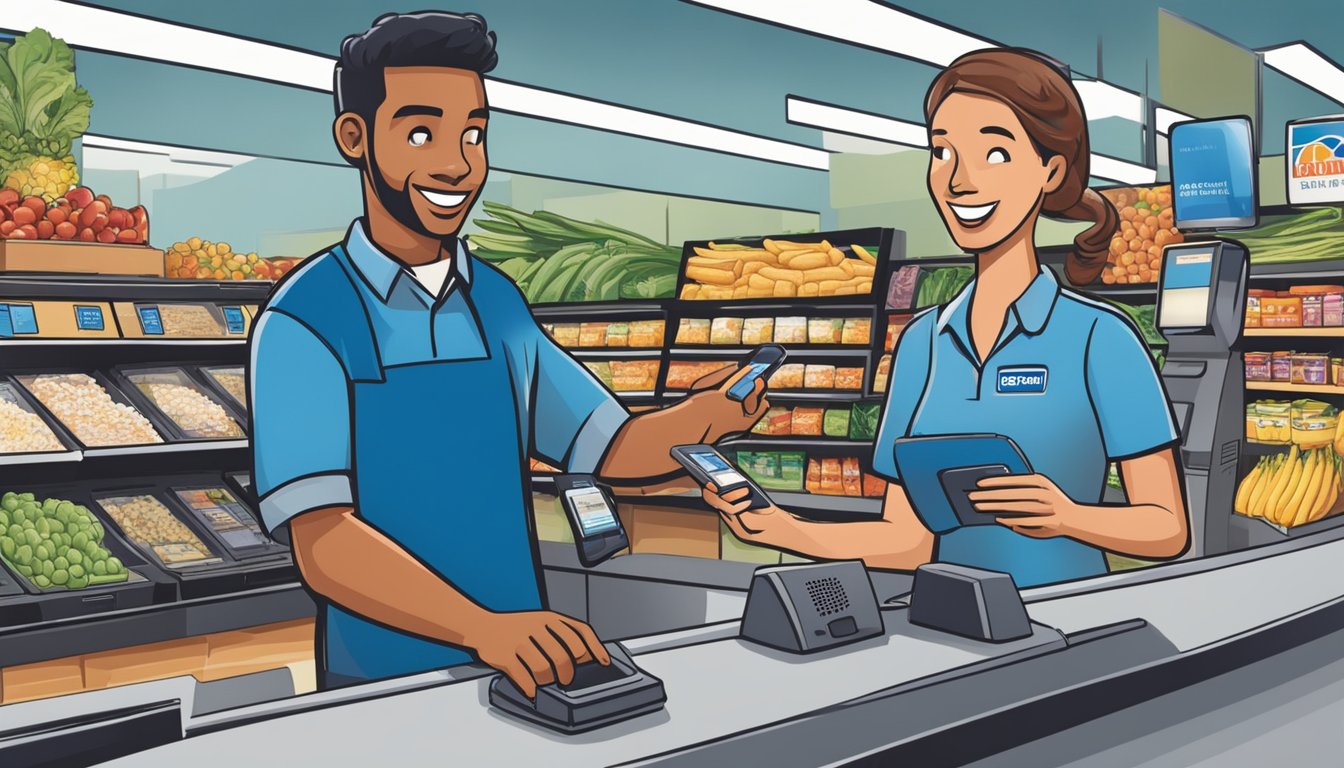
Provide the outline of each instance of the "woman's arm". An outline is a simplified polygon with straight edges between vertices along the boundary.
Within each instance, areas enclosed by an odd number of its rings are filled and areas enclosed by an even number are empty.
[[[1015,516],[998,518],[998,522],[1024,535],[1039,538],[1067,536],[1104,550],[1142,559],[1168,559],[1178,557],[1188,549],[1189,528],[1182,483],[1174,447],[1160,451],[1120,462],[1120,470],[1129,503],[1125,505],[1084,505],[1072,501],[1053,482],[1041,475],[1010,476],[984,479],[970,496],[978,511],[1008,513]]]
[[[894,483],[888,485],[881,519],[869,522],[826,523],[803,520],[776,506],[746,511],[748,490],[744,488],[720,496],[712,485],[704,490],[703,497],[721,516],[728,527],[739,539],[816,559],[863,559],[868,567],[887,569],[912,570],[932,559],[934,536],[922,524],[914,513],[902,486]]]

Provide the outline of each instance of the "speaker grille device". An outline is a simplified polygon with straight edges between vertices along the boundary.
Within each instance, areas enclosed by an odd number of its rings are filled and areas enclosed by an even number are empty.
[[[805,584],[814,607],[821,616],[830,615],[844,610],[850,606],[847,594],[839,579],[832,577],[808,580]]]
[[[756,570],[741,624],[741,638],[771,647],[795,653],[806,653],[835,647],[882,634],[884,630],[872,584],[861,560],[790,566],[761,567]]]

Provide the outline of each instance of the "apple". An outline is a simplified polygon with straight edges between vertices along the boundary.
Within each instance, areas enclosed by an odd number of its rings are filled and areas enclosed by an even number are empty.
[[[20,196],[17,190],[8,188],[0,189],[0,206],[12,207],[17,205],[20,200]]]
[[[49,220],[43,219],[36,223],[35,228],[38,239],[51,239],[55,231],[55,225]]]
[[[77,230],[74,224],[67,220],[55,225],[55,239],[64,240],[72,240],[76,238],[77,234]]]
[[[97,232],[96,240],[101,243],[115,243],[117,239],[116,233],[109,229],[102,229]]]
[[[139,238],[138,233],[133,229],[122,229],[116,233],[116,241],[122,243],[139,243]],[[108,232],[112,230],[104,230]]]
[[[66,196],[75,209],[80,209],[88,207],[95,199],[92,191],[86,187],[75,187],[67,191]]]

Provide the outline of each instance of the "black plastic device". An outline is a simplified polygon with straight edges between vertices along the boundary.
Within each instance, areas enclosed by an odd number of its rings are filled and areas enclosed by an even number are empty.
[[[555,683],[539,686],[535,699],[530,699],[505,676],[497,674],[489,684],[489,699],[492,706],[511,715],[562,733],[577,733],[617,723],[662,709],[667,696],[662,681],[639,668],[624,647],[615,642],[604,643],[611,658],[611,665],[605,666],[592,662],[576,667],[573,681],[568,686]]]
[[[594,566],[629,546],[628,537],[617,514],[615,503],[604,487],[600,485],[594,476],[587,474],[565,474],[556,477],[557,494],[572,528],[579,557],[584,566]]]
[[[1033,631],[1018,590],[1010,574],[947,563],[928,563],[916,569],[910,598],[909,621],[913,624],[983,641],[999,643],[1029,637]]]
[[[762,567],[755,571],[743,616],[740,633],[743,639],[792,653],[808,653],[836,647],[882,634],[884,627],[872,584],[862,562],[856,560],[799,565]]]
[[[703,444],[674,446],[670,452],[672,457],[679,462],[698,483],[703,486],[714,483],[720,495],[744,487],[749,489],[750,509],[763,508],[771,505],[771,500],[760,488],[711,445]]]

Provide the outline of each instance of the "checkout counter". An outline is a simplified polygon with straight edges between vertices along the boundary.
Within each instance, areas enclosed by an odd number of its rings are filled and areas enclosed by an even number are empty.
[[[911,764],[1045,764],[1040,756],[1021,763],[1021,750],[1066,738],[1112,718],[1128,717],[1124,740],[1142,739],[1142,728],[1193,744],[1208,734],[1208,718],[1220,716],[1217,732],[1241,735],[1225,706],[1336,664],[1344,632],[1344,581],[1312,576],[1336,572],[1344,556],[1344,527],[1244,551],[1224,552],[1231,493],[1222,491],[1222,468],[1239,444],[1207,410],[1240,370],[1236,331],[1217,324],[1224,311],[1239,315],[1245,279],[1245,252],[1226,244],[1192,244],[1194,271],[1163,287],[1159,320],[1167,330],[1196,328],[1201,310],[1206,324],[1186,334],[1174,333],[1165,379],[1178,409],[1197,541],[1204,558],[1021,591],[1028,631],[996,642],[958,635],[912,621],[909,574],[868,572],[880,618],[874,636],[798,654],[746,639],[748,589],[762,580],[751,565],[660,555],[627,555],[585,568],[570,545],[542,544],[550,607],[588,620],[605,639],[622,639],[634,665],[663,684],[666,702],[658,709],[581,733],[565,734],[491,707],[492,669],[468,666],[298,696],[275,695],[236,681],[228,698],[186,677],[0,707],[0,756],[50,753],[53,733],[97,750],[110,765],[146,768],[190,766],[417,764],[433,758],[458,764],[567,766]],[[1297,738],[1294,755],[1335,754],[1336,730],[1319,729],[1314,743]],[[1203,275],[1203,307],[1178,290]]]

